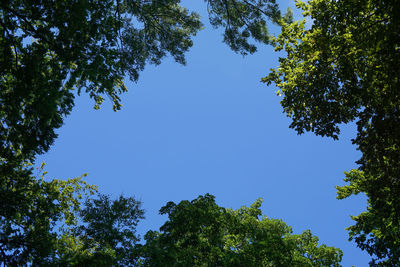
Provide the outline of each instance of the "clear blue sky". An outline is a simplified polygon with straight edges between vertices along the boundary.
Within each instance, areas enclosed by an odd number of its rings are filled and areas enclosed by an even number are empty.
[[[268,217],[281,219],[291,226],[296,234],[308,229],[320,238],[321,243],[341,248],[344,253],[343,266],[367,266],[369,256],[357,248],[354,243],[348,241],[347,227],[353,223],[349,216],[359,214],[366,206],[365,197],[359,196],[346,200],[336,200],[335,185],[342,185],[343,172],[356,167],[354,162],[361,156],[349,140],[356,135],[354,125],[344,126],[340,141],[317,137],[312,134],[297,135],[294,130],[288,128],[290,121],[282,111],[275,88],[261,83],[260,79],[267,75],[269,68],[277,66],[277,56],[271,47],[261,46],[258,53],[245,57],[233,53],[222,41],[221,31],[212,29],[204,16],[205,28],[194,39],[194,46],[187,55],[187,66],[180,66],[167,57],[160,66],[148,66],[142,74],[137,84],[127,82],[129,93],[122,96],[123,108],[118,113],[113,112],[109,101],[98,111],[93,110],[93,102],[85,95],[78,97],[72,114],[65,120],[65,124],[58,132],[59,136],[49,153],[39,157],[38,162],[45,161],[49,177],[60,178],[75,177],[87,172],[89,182],[98,185],[101,192],[116,196],[122,193],[127,196],[134,196],[143,202],[146,218],[139,226],[138,232],[143,236],[147,230],[158,230],[166,218],[157,214],[158,210],[169,201],[192,200],[201,194],[210,193],[216,196],[217,203],[222,206],[236,208],[253,203],[259,197],[264,198],[263,211]],[[190,4],[197,11],[205,16],[205,5],[201,0]]]

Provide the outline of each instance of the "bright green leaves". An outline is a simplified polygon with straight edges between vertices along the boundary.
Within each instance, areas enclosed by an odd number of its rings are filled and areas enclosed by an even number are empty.
[[[100,194],[93,196],[97,191],[97,187],[86,183],[82,178],[86,176],[64,180],[55,179],[51,180],[45,179],[44,164],[37,169],[37,177],[33,174],[33,170],[29,165],[22,167],[18,166],[11,170],[11,164],[0,164],[0,249],[1,247],[0,262],[7,266],[23,266],[28,265],[45,266],[131,266],[135,264],[139,256],[135,245],[139,238],[136,234],[136,227],[144,212],[141,208],[141,203],[133,198],[120,196],[117,200],[112,200],[107,196]]]
[[[78,213],[83,203],[83,200],[91,195],[96,191],[96,187],[89,185],[82,180],[82,177],[65,180],[53,180],[49,182],[44,179],[43,166],[38,169],[40,178],[36,178],[32,173],[32,169],[28,167],[11,167],[11,164],[0,164],[0,201],[1,205],[0,212],[0,232],[2,237],[0,240],[0,245],[2,252],[0,255],[0,261],[8,266],[21,266],[31,262],[34,265],[40,265],[47,264],[54,252],[58,242],[58,235],[76,225]]]
[[[368,202],[367,211],[351,218],[357,223],[347,228],[349,232],[349,239],[355,241],[361,249],[365,250],[371,255],[375,256],[370,263],[380,263],[384,266],[396,266],[400,257],[400,228],[398,220],[398,211],[400,202],[398,197],[399,193],[397,180],[391,180],[387,173],[376,174],[372,175],[368,172],[364,172],[359,170],[352,170],[346,174],[345,182],[350,184],[343,186],[338,186],[338,199],[342,199],[360,193],[365,193],[368,198]]]
[[[286,52],[286,56],[279,58],[279,67],[271,70],[270,74],[262,80],[268,84],[275,83],[283,97],[281,104],[285,112],[292,120],[290,127],[301,133],[311,131],[318,135],[338,138],[340,131],[340,124],[356,121],[358,133],[353,142],[362,153],[361,159],[357,162],[360,166],[358,170],[353,170],[346,174],[346,181],[349,185],[338,188],[338,198],[345,198],[353,194],[364,193],[368,196],[368,211],[354,218],[356,225],[349,228],[351,238],[355,240],[360,248],[366,250],[374,257],[371,263],[391,264],[400,260],[400,232],[399,211],[400,179],[400,125],[400,81],[398,77],[400,66],[399,8],[397,3],[390,1],[373,1],[369,0],[357,1],[312,0],[307,3],[297,2],[297,6],[303,10],[304,16],[309,17],[311,26],[307,27],[304,20],[291,23],[282,23],[282,33],[274,40],[275,50]]]
[[[290,127],[295,129],[299,133],[306,131],[312,131],[319,135],[337,138],[340,131],[338,124],[352,121],[360,105],[357,101],[357,96],[352,93],[357,83],[357,78],[352,71],[344,74],[349,77],[338,77],[340,63],[337,57],[341,49],[337,46],[343,44],[342,40],[336,40],[336,36],[329,36],[327,24],[320,27],[313,26],[310,30],[306,30],[306,20],[289,23],[282,23],[282,32],[274,41],[276,51],[284,50],[287,56],[279,59],[280,65],[277,69],[272,69],[270,74],[261,80],[268,84],[275,83],[279,89],[278,93],[284,96],[281,102],[283,109],[292,120]]]
[[[303,7],[304,15],[311,16],[313,23],[310,29],[306,29],[305,20],[292,23],[282,23],[282,32],[275,40],[275,49],[279,51],[284,50],[287,56],[280,58],[280,65],[262,80],[268,84],[275,83],[283,96],[282,105],[285,111],[293,120],[291,127],[301,133],[305,131],[312,131],[319,135],[337,138],[340,131],[338,125],[366,116],[371,117],[383,107],[388,105],[378,99],[384,100],[393,107],[397,105],[387,98],[386,93],[394,97],[396,85],[392,82],[397,79],[391,69],[386,69],[398,60],[398,53],[395,53],[396,43],[392,32],[388,31],[388,22],[394,17],[387,14],[377,15],[374,10],[378,11],[379,5],[370,4],[366,5],[367,1],[360,2],[359,6],[365,6],[366,11],[348,2],[325,1],[312,1],[308,4],[297,3],[298,7]],[[360,130],[367,125],[368,121],[363,121]]]
[[[348,172],[344,172],[346,177],[344,181],[349,183],[349,185],[341,186],[336,186],[337,192],[337,198],[339,199],[343,199],[348,197],[352,195],[356,195],[360,193],[360,192],[364,192],[366,191],[365,184],[367,180],[363,172],[359,170],[355,170],[353,169]]]
[[[83,200],[87,199],[97,191],[97,187],[93,185],[90,185],[82,179],[87,176],[85,174],[80,177],[63,180],[54,179],[50,182],[47,182],[49,189],[51,189],[58,194],[57,199],[58,203],[62,209],[64,219],[67,226],[76,225],[78,222],[76,215],[80,210],[82,205]]]
[[[310,231],[306,229],[302,234],[298,235],[293,235],[288,237],[293,243],[296,247],[293,258],[294,258],[293,262],[295,262],[294,266],[321,266],[319,267],[328,266],[342,266],[339,264],[343,254],[340,249],[333,247],[329,247],[323,244],[318,247],[318,237],[312,235]]]
[[[50,1],[2,1],[0,8],[0,161],[1,245],[1,261],[7,265],[40,265],[111,266],[136,264],[140,254],[143,265],[178,266],[338,266],[342,253],[337,249],[318,245],[318,239],[306,231],[301,235],[292,235],[291,228],[279,220],[261,218],[261,199],[250,206],[234,210],[219,207],[211,194],[177,204],[171,202],[161,209],[161,213],[170,216],[159,232],[147,232],[145,246],[134,246],[138,239],[135,230],[137,223],[144,216],[139,203],[132,198],[121,197],[113,202],[109,197],[102,195],[83,204],[83,200],[94,193],[96,188],[87,184],[80,178],[47,181],[34,176],[24,162],[33,161],[36,155],[46,152],[57,137],[55,130],[63,125],[63,118],[72,111],[75,96],[85,91],[94,101],[97,110],[107,97],[112,101],[114,111],[121,108],[120,95],[128,90],[123,81],[127,75],[135,82],[147,64],[160,64],[163,58],[170,55],[179,63],[185,64],[185,54],[192,45],[192,38],[202,27],[200,17],[179,5],[179,0],[147,1],[104,0]],[[336,137],[339,131],[336,124],[353,120],[363,110],[374,113],[375,109],[369,109],[364,95],[372,91],[376,97],[370,107],[380,107],[379,96],[386,93],[393,107],[399,103],[390,85],[373,90],[357,91],[360,82],[372,79],[375,86],[384,84],[394,76],[375,74],[387,69],[384,59],[374,58],[369,46],[351,48],[362,39],[354,27],[342,27],[331,37],[330,23],[338,18],[331,15],[329,9],[340,10],[335,7],[336,1],[310,1],[316,8],[298,3],[317,21],[325,22],[309,31],[305,31],[304,22],[292,23],[292,12],[282,17],[275,0],[207,0],[211,24],[225,29],[224,40],[234,51],[244,55],[256,52],[256,45],[249,40],[277,45],[277,50],[285,49],[289,59],[281,59],[281,67],[270,74],[264,81],[277,83],[284,95],[283,105],[285,110],[294,120],[292,127],[299,131],[312,130],[318,134]],[[381,153],[385,167],[393,163],[391,156],[397,153],[399,143],[384,140],[385,147]],[[380,139],[381,133],[367,128],[370,118],[366,115],[361,126],[366,136],[363,140]],[[267,32],[267,19],[282,26],[282,34],[275,39]],[[378,72],[362,76],[360,71],[371,65]],[[379,13],[369,18],[391,19],[390,15]],[[380,238],[388,232],[374,229],[373,234]],[[375,41],[380,39],[379,32],[375,30]],[[370,157],[364,157],[364,162],[372,162]],[[335,78],[337,74],[343,74],[343,78]],[[359,142],[363,152],[365,143]]]
[[[161,233],[150,231],[145,235],[146,243],[142,248],[142,266],[157,266],[161,265],[176,266],[339,266],[342,255],[340,250],[332,247],[318,246],[318,239],[307,231],[300,235],[293,235],[290,227],[280,220],[270,219],[266,217],[261,217],[261,198],[249,207],[243,207],[237,210],[227,209],[220,207],[216,204],[213,196],[207,194],[191,201],[183,201],[178,204],[170,202],[160,210],[160,214],[168,214],[168,221],[160,228]]]

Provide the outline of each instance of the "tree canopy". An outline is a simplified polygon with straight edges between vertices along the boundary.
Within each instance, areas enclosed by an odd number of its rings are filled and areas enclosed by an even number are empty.
[[[214,196],[207,194],[190,201],[182,201],[177,204],[170,202],[160,209],[160,214],[168,215],[168,221],[160,228],[161,232],[149,231],[145,236],[146,243],[142,248],[142,266],[149,266],[280,266],[339,266],[342,256],[342,250],[324,245],[318,246],[318,238],[312,235],[310,231],[306,231],[298,235],[292,234],[292,229],[280,220],[263,217],[260,208],[263,200],[259,199],[249,207],[243,207],[237,210],[223,208],[216,204]]]
[[[131,197],[120,196],[112,201],[109,196],[97,193],[97,187],[87,183],[80,177],[63,180],[57,179],[45,179],[44,163],[37,170],[39,177],[35,175],[32,167],[26,167],[14,170],[12,179],[6,176],[11,173],[3,168],[10,165],[2,165],[0,171],[0,212],[0,262],[6,266],[135,266],[139,255],[135,247],[140,238],[136,233],[136,227],[140,219],[144,218],[140,202]]]
[[[9,170],[10,165],[0,165],[0,262],[7,266],[23,266],[28,263],[41,266],[50,264],[60,240],[71,238],[67,233],[69,228],[77,224],[78,220],[78,213],[83,204],[83,200],[96,192],[96,187],[88,184],[81,177],[64,180],[54,179],[50,181],[45,180],[44,164],[38,168],[38,178],[34,173],[32,168],[18,166],[13,170]]]
[[[144,211],[141,207],[141,202],[131,197],[125,197],[121,195],[117,198],[113,200],[108,195],[98,194],[96,198],[88,199],[79,211],[78,216],[81,221],[71,229],[65,239],[60,239],[59,245],[56,249],[57,259],[53,262],[61,266],[137,266],[140,253],[136,248],[136,244],[139,240],[136,230],[139,220],[144,219]]]
[[[73,108],[75,97],[86,92],[94,101],[97,110],[108,96],[115,111],[121,108],[120,95],[128,90],[124,83],[125,76],[136,82],[147,64],[159,64],[168,54],[181,64],[185,64],[185,54],[193,44],[192,38],[203,26],[199,15],[181,6],[179,0],[141,1],[112,0],[98,1],[90,0],[60,1],[5,0],[0,3],[0,260],[7,265],[33,264],[102,265],[156,264],[266,266],[310,265],[315,266],[338,266],[342,254],[338,249],[318,245],[318,239],[308,231],[300,235],[292,234],[291,228],[281,221],[261,216],[259,199],[249,208],[235,210],[219,207],[211,194],[177,204],[170,202],[160,210],[170,218],[158,232],[151,231],[145,236],[146,244],[138,247],[135,227],[144,214],[139,202],[132,198],[121,197],[115,201],[104,195],[82,201],[97,191],[95,187],[87,184],[80,178],[65,180],[46,180],[42,174],[35,175],[31,165],[37,155],[47,152],[57,136],[56,131]],[[400,97],[399,89],[400,51],[400,4],[393,0],[365,0],[357,1],[311,0],[306,3],[297,1],[297,5],[310,20],[292,21],[291,11],[283,16],[274,0],[206,0],[211,26],[224,28],[223,40],[233,51],[245,55],[256,51],[255,41],[275,46],[276,50],[286,53],[263,81],[277,86],[284,112],[292,119],[291,127],[300,134],[309,131],[335,139],[339,138],[341,124],[355,122],[358,133],[352,141],[362,153],[358,168],[345,173],[347,185],[337,187],[339,200],[363,192],[368,198],[368,210],[353,218],[356,224],[348,228],[350,237],[362,249],[372,255],[371,265],[394,266],[400,261]],[[268,21],[281,26],[281,34],[275,38],[268,33]]]
[[[64,117],[70,113],[74,104],[74,97],[84,91],[95,101],[95,108],[99,108],[105,97],[109,97],[115,110],[121,109],[120,94],[127,91],[123,81],[127,75],[135,82],[147,64],[159,64],[164,57],[169,54],[179,63],[185,64],[185,54],[192,45],[192,38],[202,27],[199,15],[181,6],[179,0],[146,1],[136,0],[132,1],[118,0],[95,1],[89,0],[68,1],[64,0],[56,1],[6,0],[0,4],[0,107],[0,128],[1,156],[9,160],[13,157],[21,157],[31,159],[36,155],[47,151],[57,135],[54,131],[62,125]],[[267,19],[276,22],[282,17],[274,0],[249,1],[245,0],[206,0],[212,25],[225,28],[224,40],[234,51],[244,54],[256,52],[256,46],[249,41],[253,39],[263,43],[270,43],[270,37],[267,28]],[[290,20],[290,13],[285,18]]]
[[[84,196],[94,193],[96,187],[86,184],[81,178],[66,180],[46,180],[42,175],[36,176],[31,166],[36,156],[48,151],[57,136],[56,129],[62,126],[64,119],[73,109],[75,97],[85,92],[94,100],[96,109],[100,107],[106,97],[110,98],[114,111],[121,108],[120,95],[128,90],[123,82],[126,76],[135,82],[147,64],[160,64],[164,56],[171,55],[179,64],[185,64],[185,54],[193,44],[191,39],[202,27],[200,16],[181,6],[179,0],[143,1],[107,0],[103,1],[85,0],[69,1],[63,0],[55,1],[7,0],[0,3],[0,194],[1,201],[0,220],[0,260],[7,265],[83,264],[124,265],[135,261],[134,243],[138,240],[134,230],[137,222],[143,215],[140,204],[132,198],[121,198],[112,202],[107,196],[100,195],[98,199],[83,203]],[[256,48],[251,39],[264,43],[270,42],[267,26],[267,20],[277,23],[281,15],[275,0],[206,0],[212,26],[224,28],[224,41],[236,52],[243,54],[256,52]],[[99,231],[105,234],[100,236]]]
[[[283,51],[287,54],[279,59],[279,67],[271,70],[270,74],[262,80],[268,84],[275,83],[278,88],[278,94],[283,96],[281,103],[285,113],[292,119],[291,127],[300,134],[306,131],[311,131],[318,135],[338,138],[341,124],[356,121],[357,135],[352,141],[362,153],[358,169],[346,173],[345,181],[350,184],[338,188],[338,198],[345,198],[353,194],[364,193],[368,196],[368,210],[353,218],[357,224],[349,227],[350,239],[354,239],[360,248],[374,256],[371,264],[380,263],[392,266],[400,261],[400,197],[400,82],[399,78],[400,62],[400,12],[399,3],[395,1],[364,0],[359,1],[312,0],[307,3],[297,1],[297,6],[303,10],[303,15],[310,18],[311,27],[305,20],[282,24],[282,32],[274,41],[275,51]]]

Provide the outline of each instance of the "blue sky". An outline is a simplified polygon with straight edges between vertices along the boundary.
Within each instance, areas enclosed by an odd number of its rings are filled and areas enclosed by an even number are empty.
[[[336,200],[335,185],[343,185],[344,172],[356,167],[354,162],[361,156],[349,140],[356,135],[354,125],[343,126],[339,142],[309,134],[298,136],[294,130],[288,128],[290,121],[282,111],[275,88],[261,83],[260,79],[268,74],[269,68],[276,66],[278,57],[271,47],[261,46],[256,54],[244,57],[234,53],[222,42],[221,31],[212,29],[204,16],[205,28],[194,39],[194,46],[187,55],[187,66],[179,65],[167,57],[160,66],[147,66],[137,83],[127,82],[129,93],[122,95],[123,109],[113,113],[110,103],[105,103],[99,111],[93,110],[93,103],[86,94],[78,97],[72,114],[66,118],[64,126],[58,130],[59,136],[49,153],[38,158],[38,162],[45,161],[49,177],[58,178],[75,177],[87,172],[89,182],[98,185],[101,192],[116,196],[122,193],[127,196],[134,196],[143,202],[146,218],[139,226],[138,231],[142,236],[148,229],[157,230],[167,218],[157,214],[158,210],[169,201],[192,200],[201,194],[210,193],[216,196],[217,203],[222,206],[236,208],[253,203],[259,197],[264,199],[262,210],[268,217],[281,219],[291,226],[296,234],[308,229],[320,238],[321,243],[341,248],[344,253],[343,266],[366,266],[370,257],[357,248],[354,243],[347,241],[348,235],[344,228],[353,224],[350,215],[357,215],[366,208],[365,197],[359,196],[344,200]],[[204,2],[190,5],[204,15]]]

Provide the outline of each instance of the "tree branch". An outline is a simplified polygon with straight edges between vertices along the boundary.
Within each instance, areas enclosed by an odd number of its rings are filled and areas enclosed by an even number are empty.
[[[4,30],[9,38],[11,39],[14,45],[13,45],[15,56],[16,61],[15,62],[15,69],[18,70],[18,61],[19,61],[18,57],[17,46],[14,38],[10,33],[7,28],[6,25],[3,24],[2,20],[0,20],[0,24],[4,29]]]

